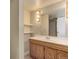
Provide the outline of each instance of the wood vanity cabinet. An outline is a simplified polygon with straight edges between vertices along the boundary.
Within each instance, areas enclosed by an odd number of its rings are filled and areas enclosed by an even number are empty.
[[[57,59],[68,59],[68,53],[66,52],[61,51],[57,51]]]
[[[32,58],[33,59],[44,59],[44,47],[43,46],[31,43],[30,45],[31,49],[30,50],[30,54]]]
[[[56,46],[56,45],[52,43],[53,44],[49,43],[40,41],[30,40],[30,55],[32,58],[33,59],[68,59],[67,47],[59,45]]]
[[[45,59],[56,59],[56,50],[46,47],[45,48]]]

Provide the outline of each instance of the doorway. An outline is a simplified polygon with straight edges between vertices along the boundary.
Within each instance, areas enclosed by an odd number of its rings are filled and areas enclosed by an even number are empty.
[[[52,18],[54,19],[49,19],[49,35],[52,36],[57,36],[57,18]]]

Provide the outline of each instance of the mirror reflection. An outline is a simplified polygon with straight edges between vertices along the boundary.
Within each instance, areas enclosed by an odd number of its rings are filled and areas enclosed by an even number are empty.
[[[55,36],[60,37],[67,37],[67,20],[65,16],[65,3],[66,5],[65,1],[60,1],[60,2],[49,5],[46,6],[42,8],[38,8],[35,10],[30,11],[30,24],[28,25],[30,28],[30,30],[28,31],[27,29],[28,33],[30,31],[33,35],[42,35],[49,36],[53,36],[57,37]]]

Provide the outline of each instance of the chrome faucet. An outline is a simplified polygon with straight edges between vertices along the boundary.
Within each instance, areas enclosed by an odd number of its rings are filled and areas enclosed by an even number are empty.
[[[50,36],[46,36],[46,39],[50,39]]]

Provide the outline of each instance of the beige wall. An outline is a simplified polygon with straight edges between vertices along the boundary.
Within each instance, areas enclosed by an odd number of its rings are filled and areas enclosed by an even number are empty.
[[[22,12],[22,8],[23,10],[22,5],[23,7],[22,1],[24,0],[20,1],[22,0],[11,0],[10,7],[11,8],[10,11],[10,16],[11,14],[10,19],[10,36],[11,34],[10,39],[10,59],[23,59],[24,55],[23,54],[24,50],[23,52],[23,23],[22,14],[19,12]],[[19,5],[20,3],[20,7]]]
[[[10,25],[11,23],[10,28],[10,33],[11,35],[10,40],[11,38],[10,44],[11,42],[10,47],[10,59],[19,59],[18,55],[19,56],[18,52],[19,54],[19,0],[11,0],[10,8],[12,9],[10,10],[11,16],[11,20]]]
[[[30,24],[30,11],[24,10],[24,24]]]
[[[30,24],[30,11],[24,10],[24,25],[26,25]],[[30,32],[30,27],[28,26],[24,26],[24,33]]]

